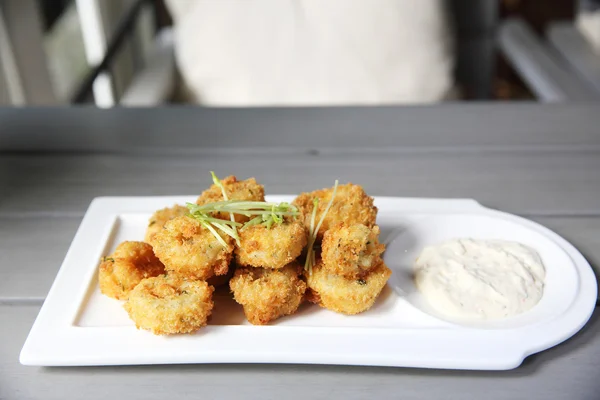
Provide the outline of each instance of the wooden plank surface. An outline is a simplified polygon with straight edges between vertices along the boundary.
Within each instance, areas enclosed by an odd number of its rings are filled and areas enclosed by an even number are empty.
[[[476,199],[485,205],[521,214],[600,214],[600,151],[506,151],[421,151],[325,152],[313,153],[288,151],[270,152],[251,150],[235,152],[142,156],[100,155],[0,155],[0,215],[37,215],[41,214],[82,215],[94,197],[114,195],[135,196],[197,194],[210,183],[210,169],[222,176],[232,173],[243,177],[254,176],[265,185],[268,193],[293,193],[331,186],[335,179],[362,184],[371,195],[411,197],[467,197]]]
[[[596,399],[600,389],[597,370],[600,357],[600,311],[596,311],[587,326],[572,339],[554,348],[528,358],[521,367],[511,371],[489,372],[427,370],[399,368],[380,368],[301,365],[206,365],[119,367],[53,368],[24,367],[18,363],[18,354],[38,310],[38,306],[0,306],[0,326],[8,327],[0,341],[0,399],[109,399],[132,398],[155,399],[197,397],[209,399],[321,399],[342,398],[346,400],[370,398],[431,399],[510,399],[545,400],[552,399],[589,400]]]
[[[530,146],[600,146],[598,131],[599,104],[584,104],[542,105],[534,103],[505,103],[495,102],[393,107],[357,107],[230,109],[191,107],[105,110],[92,108],[12,109],[0,109],[0,151],[43,151],[50,150],[139,152],[148,149],[232,148],[261,148],[293,147],[299,149],[338,148],[476,147],[507,146],[518,149]]]
[[[42,302],[51,286],[78,227],[81,221],[81,217],[69,217],[55,218],[42,217],[38,218],[0,218],[0,283],[0,303],[8,301],[12,303],[22,300]]]

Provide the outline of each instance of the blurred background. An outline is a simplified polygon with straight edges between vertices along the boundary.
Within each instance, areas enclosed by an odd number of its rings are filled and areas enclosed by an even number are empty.
[[[537,101],[544,102],[595,101],[600,99],[600,0],[361,0],[149,0],[0,0],[0,106],[89,104],[101,107],[191,104],[202,106],[291,106],[421,104],[463,101]]]

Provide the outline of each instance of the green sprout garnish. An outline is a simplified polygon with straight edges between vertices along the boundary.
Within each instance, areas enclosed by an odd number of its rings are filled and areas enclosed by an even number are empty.
[[[114,258],[108,257],[103,257],[102,260],[104,262],[108,261],[113,262],[115,261]]]
[[[189,216],[200,222],[202,226],[209,230],[221,244],[227,248],[227,244],[217,230],[235,239],[238,246],[240,245],[239,238],[238,229],[243,230],[250,226],[262,224],[269,229],[276,224],[280,224],[284,222],[284,217],[297,217],[299,213],[298,209],[294,206],[288,203],[274,203],[255,201],[229,200],[223,184],[212,170],[211,173],[214,184],[220,188],[223,195],[224,201],[215,202],[207,204],[201,205],[190,203],[186,204],[190,212]],[[253,218],[244,224],[239,223],[235,221],[234,214],[238,214]],[[228,213],[230,216],[230,220],[221,219],[213,217],[214,213]]]
[[[220,188],[223,196],[224,200],[227,201],[229,200],[224,186],[220,180],[212,170],[211,172],[212,179],[214,183],[214,184]],[[240,246],[239,237],[237,233],[235,225],[231,228],[234,230],[235,235],[235,239],[238,246]],[[235,222],[234,214],[230,212],[230,221]]]
[[[319,221],[315,228],[315,222],[317,210],[319,199],[315,198],[313,201],[313,208],[309,230],[309,236],[306,260],[305,261],[305,270],[310,274],[312,274],[312,268],[316,261],[315,253],[314,249],[317,236],[319,230],[328,212],[332,205],[336,195],[338,184],[338,180],[336,180],[334,186],[332,196]]]
[[[296,207],[286,202],[276,203],[253,201],[230,200],[226,201],[216,202],[203,205],[194,205],[198,211],[206,213],[224,212],[243,215],[249,217],[254,217],[258,216],[265,217],[264,221],[270,220],[274,223],[282,223],[285,216],[298,216],[299,212]]]
[[[200,209],[202,207],[192,203],[186,203],[187,206],[190,212],[190,216],[200,222],[201,225],[210,231],[223,247],[229,247],[222,237],[216,230],[217,229],[235,239],[238,244],[239,242],[239,237],[236,228],[243,224],[232,221],[211,217],[208,211]]]
[[[251,211],[257,214],[251,214],[253,215],[257,215],[245,224],[241,229],[243,231],[248,227],[261,224],[266,226],[268,230],[275,224],[281,224],[284,220],[284,216],[296,216],[299,214],[297,208],[285,202],[277,204],[275,203],[264,203],[265,205],[263,210],[257,209]]]
[[[235,239],[239,246],[239,236],[237,230],[239,227],[241,232],[248,227],[261,224],[266,226],[269,230],[274,224],[281,224],[286,216],[298,217],[299,213],[296,207],[285,202],[279,203],[229,200],[202,205],[190,203],[186,203],[190,212],[190,216],[197,220],[212,233],[225,248],[226,244],[222,237],[216,232],[215,227]],[[212,213],[218,212],[230,213],[230,215],[237,214],[243,215],[249,217],[254,217],[244,224],[239,223],[234,220],[227,220],[211,217]]]

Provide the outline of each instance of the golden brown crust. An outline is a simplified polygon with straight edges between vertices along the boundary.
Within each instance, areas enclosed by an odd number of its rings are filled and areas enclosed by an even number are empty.
[[[312,269],[312,274],[305,273],[307,284],[310,289],[310,295],[307,296],[308,300],[316,303],[323,307],[333,311],[349,315],[357,314],[370,309],[385,286],[392,272],[383,262],[377,266],[365,276],[360,279],[347,279],[341,276],[329,273],[319,261]]]
[[[280,269],[271,269],[239,267],[230,282],[230,287],[234,295],[234,299],[243,306],[244,312],[248,321],[255,325],[263,325],[283,316],[293,314],[302,302],[306,286],[305,282],[299,278],[300,266],[295,262]]]
[[[375,267],[382,262],[380,255],[385,251],[385,245],[379,243],[378,238],[380,231],[379,227],[376,225],[370,228],[362,224],[358,224],[350,225],[341,223],[328,230],[324,235],[321,255],[324,268],[331,273],[337,274],[345,277],[349,279],[357,279],[362,277]]]
[[[221,180],[227,194],[229,200],[256,201],[264,202],[264,186],[259,184],[253,177],[239,182],[235,176],[229,176]],[[222,201],[224,200],[221,189],[218,185],[213,184],[198,197],[195,204],[202,205]],[[217,218],[230,220],[230,213],[214,213],[213,215]],[[249,218],[242,215],[234,215],[236,221],[242,223],[248,221]]]
[[[169,207],[156,211],[149,220],[147,230],[145,236],[145,242],[150,243],[152,236],[163,228],[166,223],[170,220],[176,217],[184,215],[188,212],[188,208],[184,206],[178,205],[174,205],[173,207]]]
[[[142,279],[157,276],[164,273],[164,266],[161,262],[155,255],[152,248],[149,244],[142,242],[127,241],[120,244],[110,256],[103,258],[99,268],[99,284],[101,293],[109,297],[121,300],[127,299],[129,293]]]
[[[373,204],[373,198],[367,195],[361,186],[349,183],[347,184],[338,186],[335,198],[330,209],[325,217],[322,225],[317,235],[317,241],[321,241],[325,232],[334,226],[342,222],[349,225],[358,224],[363,224],[370,228],[376,223],[377,208]],[[291,203],[298,207],[304,216],[306,226],[309,228],[313,209],[313,199],[318,198],[319,200],[315,221],[319,221],[329,202],[333,193],[333,188],[329,188],[301,194]]]
[[[152,238],[151,243],[156,255],[164,264],[167,271],[191,278],[205,280],[215,275],[223,275],[227,274],[234,247],[232,238],[224,234],[220,235],[227,244],[227,248],[223,246],[213,234],[196,220],[187,216],[181,216],[168,221],[162,230],[156,233]]]
[[[288,219],[280,224],[275,224],[269,228],[263,225],[255,225],[239,231],[240,244],[235,251],[237,263],[243,266],[247,266],[269,268],[282,268],[294,260],[301,254],[304,247],[307,243],[307,232],[303,223],[300,218],[293,219]]]
[[[142,280],[130,294],[129,298],[124,307],[130,317],[135,323],[137,328],[151,331],[155,334],[162,335],[194,332],[206,325],[214,305],[212,299],[214,288],[203,281],[192,281],[174,275],[162,276]]]

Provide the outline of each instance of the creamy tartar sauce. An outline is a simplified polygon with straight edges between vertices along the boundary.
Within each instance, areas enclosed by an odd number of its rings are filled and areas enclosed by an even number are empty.
[[[471,319],[496,319],[508,317],[525,312],[538,303],[543,294],[545,271],[541,258],[535,250],[516,242],[497,240],[454,239],[438,245],[426,247],[415,262],[415,277],[416,285],[434,309],[447,316]]]

